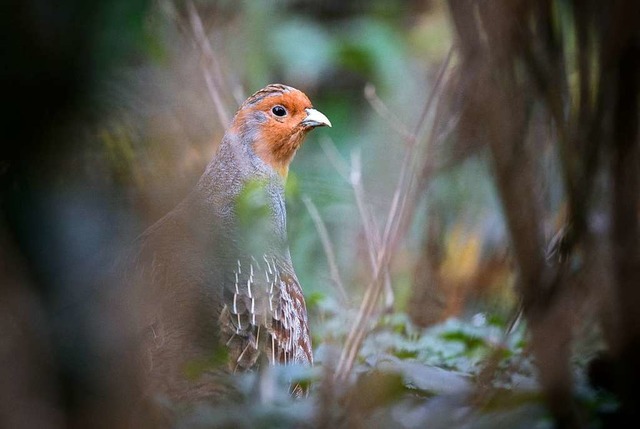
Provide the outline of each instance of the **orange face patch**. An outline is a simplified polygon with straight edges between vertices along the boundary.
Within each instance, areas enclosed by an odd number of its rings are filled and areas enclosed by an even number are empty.
[[[289,164],[298,149],[301,145],[307,133],[312,127],[306,125],[302,123],[307,117],[307,109],[312,107],[311,103],[307,96],[299,90],[281,85],[270,85],[252,96],[246,101],[236,115],[233,127],[238,127],[247,122],[250,117],[260,117],[260,122],[256,125],[258,129],[253,144],[253,148],[256,154],[283,177],[287,176]]]

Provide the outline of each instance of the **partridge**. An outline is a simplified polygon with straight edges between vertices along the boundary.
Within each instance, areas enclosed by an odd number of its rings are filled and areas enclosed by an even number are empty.
[[[138,240],[138,253],[134,260],[137,297],[138,324],[145,327],[144,359],[150,391],[177,400],[221,395],[224,391],[217,381],[217,373],[255,368],[260,362],[313,364],[313,356],[304,297],[291,260],[287,237],[284,187],[290,163],[310,130],[320,126],[332,126],[326,116],[313,108],[309,98],[300,90],[281,84],[271,84],[253,94],[241,105],[223,138],[218,151],[192,191],[176,208],[147,230]],[[226,362],[224,371],[214,364],[222,357]]]

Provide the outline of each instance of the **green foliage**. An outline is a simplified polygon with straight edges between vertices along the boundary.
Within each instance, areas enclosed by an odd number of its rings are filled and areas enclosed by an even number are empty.
[[[450,319],[443,323],[424,330],[414,327],[405,315],[397,314],[383,318],[377,328],[366,340],[362,350],[362,361],[374,361],[377,355],[389,354],[401,359],[411,358],[426,365],[435,366],[471,375],[477,374],[486,358],[493,352],[499,349],[504,360],[516,356],[522,356],[525,344],[523,340],[524,328],[508,336],[503,335],[504,327],[487,323],[484,315],[477,315],[475,324],[455,319]]]
[[[368,411],[373,411],[381,407],[385,407],[397,402],[406,391],[405,384],[402,375],[396,372],[376,369],[362,373],[358,378],[352,388],[360,394],[354,396],[352,405],[361,410]]]
[[[461,427],[473,421],[480,427],[492,427],[490,422],[501,422],[509,427],[547,427],[548,417],[541,403],[541,395],[526,348],[525,327],[521,326],[509,335],[505,335],[505,324],[498,318],[480,314],[468,321],[453,319],[427,329],[416,328],[402,312],[382,316],[366,340],[349,382],[333,393],[327,404],[326,385],[339,351],[333,344],[342,344],[356,312],[318,294],[308,300],[323,317],[323,326],[314,331],[316,367],[282,366],[264,368],[259,372],[236,375],[231,380],[240,394],[232,402],[211,406],[202,406],[183,413],[179,420],[179,427],[313,427],[324,418],[333,426],[341,426],[345,419],[355,419],[368,427],[414,427],[417,422],[430,422],[430,427],[442,428]],[[496,358],[498,363],[485,396],[478,399],[479,407],[472,412],[467,399],[483,388],[479,381],[486,362]],[[290,386],[295,384],[310,385],[309,397],[295,399],[290,398]],[[584,397],[595,411],[609,402],[587,389]]]
[[[204,404],[185,410],[171,410],[178,416],[176,427],[193,428],[225,428],[229,427],[248,428],[265,428],[308,427],[314,416],[313,397],[296,399],[292,399],[289,387],[293,384],[309,384],[310,380],[317,379],[318,371],[311,368],[292,365],[288,366],[265,367],[259,372],[238,374],[230,378],[229,382],[237,390],[237,395],[230,401],[214,405]]]
[[[290,73],[295,74],[294,79],[319,79],[324,72],[332,67],[334,44],[330,33],[327,29],[311,20],[296,17],[282,23],[276,31],[271,36],[273,43],[269,45],[274,59]]]
[[[235,204],[235,210],[237,217],[239,230],[248,252],[255,255],[260,255],[265,253],[265,249],[269,249],[273,242],[273,236],[271,235],[275,213],[272,199],[269,194],[271,192],[269,183],[264,180],[259,179],[250,181],[246,184],[236,199]]]
[[[209,358],[200,360],[193,360],[189,361],[184,369],[184,374],[187,379],[192,380],[196,380],[208,371],[215,370],[223,366],[226,366],[228,361],[228,350],[224,347],[216,347],[212,352]]]
[[[241,227],[255,229],[256,231],[267,230],[267,228],[260,229],[261,226],[268,225],[269,219],[272,214],[270,206],[270,200],[267,187],[268,183],[264,180],[256,179],[247,182],[242,190],[236,199],[235,210]]]

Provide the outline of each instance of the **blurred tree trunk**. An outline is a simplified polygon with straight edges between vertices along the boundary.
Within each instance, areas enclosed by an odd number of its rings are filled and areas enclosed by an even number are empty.
[[[617,2],[611,16],[616,30],[610,33],[608,57],[603,65],[605,73],[610,66],[610,74],[615,84],[612,95],[613,127],[610,140],[611,148],[611,173],[613,189],[612,208],[612,228],[611,232],[614,266],[614,275],[620,307],[620,339],[618,381],[622,403],[622,417],[633,427],[640,427],[640,396],[638,392],[640,385],[640,373],[637,366],[640,361],[640,312],[638,308],[640,301],[640,257],[638,212],[640,200],[640,170],[638,166],[640,155],[638,133],[640,77],[640,8],[637,2]]]
[[[612,355],[618,359],[618,388],[622,404],[620,417],[638,427],[640,404],[634,392],[640,383],[635,366],[640,358],[640,317],[636,307],[640,299],[640,259],[638,213],[640,195],[638,133],[638,102],[640,9],[637,1],[598,2],[518,1],[477,2],[469,0],[449,0],[461,60],[458,71],[462,105],[458,139],[476,139],[486,144],[492,156],[496,183],[510,234],[512,250],[519,272],[519,290],[531,335],[531,343],[549,408],[559,427],[579,427],[583,423],[572,399],[573,382],[569,362],[572,333],[575,323],[571,316],[578,300],[576,282],[582,282],[583,292],[600,288],[611,296],[605,298],[602,322]],[[549,209],[540,201],[540,189],[546,178],[539,161],[544,148],[536,139],[532,112],[542,113],[555,138],[571,225],[562,241],[569,261],[559,265],[546,263],[544,252],[543,220],[549,216]],[[603,212],[609,215],[610,236],[590,223],[590,218]],[[613,287],[596,283],[612,278]],[[604,237],[610,244],[597,242]],[[601,261],[611,257],[612,264]],[[583,251],[576,257],[578,245]],[[609,211],[603,200],[611,203]]]
[[[88,179],[88,170],[104,166],[80,164],[90,150],[90,138],[79,142],[78,136],[101,107],[96,101],[100,82],[115,65],[131,54],[146,8],[146,0],[63,1],[25,0],[3,2],[0,8],[3,35],[0,81],[3,85],[2,144],[0,157],[0,370],[0,427],[60,427],[97,428],[139,427],[144,418],[135,407],[135,378],[128,348],[131,338],[122,328],[122,313],[113,307],[115,288],[110,270],[114,255],[113,241],[125,223],[112,199],[120,190],[105,180],[97,184]]]

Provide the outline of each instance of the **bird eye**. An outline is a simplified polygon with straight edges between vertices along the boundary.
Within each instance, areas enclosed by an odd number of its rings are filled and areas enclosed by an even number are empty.
[[[287,113],[286,109],[282,106],[281,105],[277,105],[272,108],[272,113],[277,116],[280,117],[282,117],[286,115]]]

